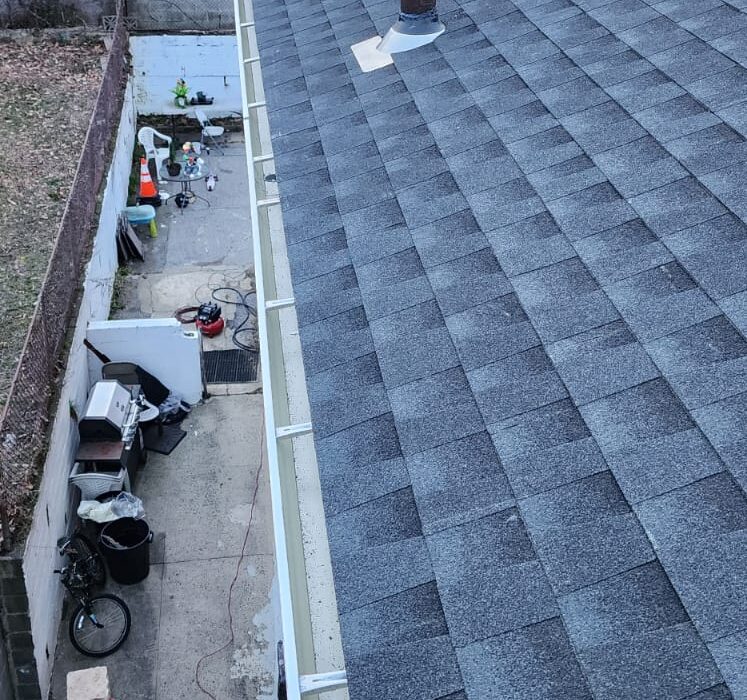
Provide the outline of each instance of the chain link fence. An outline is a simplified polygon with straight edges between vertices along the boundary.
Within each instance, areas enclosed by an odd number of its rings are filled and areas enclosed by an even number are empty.
[[[54,407],[55,392],[63,370],[63,349],[81,282],[83,264],[90,247],[90,234],[94,227],[98,195],[107,166],[114,133],[119,122],[123,95],[127,77],[128,38],[122,5],[120,2],[114,24],[109,55],[68,200],[7,400],[0,418],[0,550],[10,550],[15,538],[23,534],[31,518],[39,472],[46,452],[48,428]]]
[[[116,0],[0,0],[0,29],[58,29],[64,27],[77,27],[81,25],[92,27],[99,26],[101,15],[113,15],[116,11]]]
[[[188,32],[229,33],[234,32],[234,17],[233,0],[127,0],[127,13],[137,30],[143,32],[152,32],[156,31],[169,32],[189,31]]]

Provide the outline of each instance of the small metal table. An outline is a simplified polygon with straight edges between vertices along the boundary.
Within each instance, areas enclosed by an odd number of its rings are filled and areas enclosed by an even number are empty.
[[[196,194],[192,189],[192,183],[197,181],[206,179],[211,173],[209,165],[204,161],[198,165],[197,171],[190,173],[185,172],[185,165],[180,162],[181,168],[179,175],[170,175],[165,165],[159,170],[159,178],[169,182],[179,182],[181,187],[180,194],[185,198],[186,204],[190,203],[195,199],[199,199],[203,201],[210,207],[211,205],[208,199]],[[186,206],[178,207],[183,211]]]

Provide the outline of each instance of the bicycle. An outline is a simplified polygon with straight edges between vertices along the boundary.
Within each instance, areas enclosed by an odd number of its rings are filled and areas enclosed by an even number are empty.
[[[53,571],[60,575],[62,583],[77,603],[69,622],[69,636],[72,644],[82,654],[92,657],[104,657],[113,653],[122,646],[129,634],[131,625],[131,615],[128,607],[119,597],[108,593],[91,595],[91,587],[104,585],[106,578],[106,571],[103,560],[91,542],[79,532],[58,541],[57,545],[61,556],[67,556],[70,562],[61,569]]]

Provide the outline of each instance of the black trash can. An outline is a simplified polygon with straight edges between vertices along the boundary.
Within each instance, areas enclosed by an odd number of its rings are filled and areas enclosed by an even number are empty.
[[[126,518],[122,518],[105,524],[99,538],[100,548],[108,567],[112,579],[121,584],[134,584],[140,582],[148,576],[150,563],[149,558],[149,551],[152,538],[152,533],[146,521],[142,519]]]

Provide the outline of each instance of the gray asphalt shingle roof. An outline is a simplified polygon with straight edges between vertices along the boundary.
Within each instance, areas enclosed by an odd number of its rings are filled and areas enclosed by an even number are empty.
[[[433,44],[395,57],[395,65],[362,74],[349,46],[388,29],[398,9],[392,0],[254,0],[256,24],[314,425],[351,700],[747,699],[747,262],[747,3],[743,0],[444,0],[438,5],[448,31]]]

